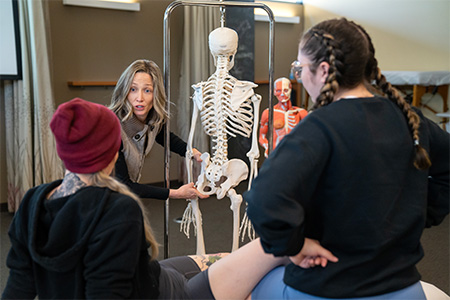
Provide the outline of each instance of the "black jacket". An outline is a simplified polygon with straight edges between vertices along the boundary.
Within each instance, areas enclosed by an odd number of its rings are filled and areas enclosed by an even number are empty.
[[[119,156],[117,161],[115,165],[115,169],[114,174],[119,180],[125,184],[137,195],[142,198],[152,198],[160,200],[166,200],[169,196],[169,189],[148,184],[142,184],[131,180],[128,172],[128,168],[126,160],[122,150],[124,149],[122,144],[119,150]],[[183,157],[185,156],[187,144],[180,138],[174,134],[175,133],[170,132],[170,150],[175,153]],[[155,141],[163,147],[165,143],[164,138],[165,125],[163,128],[156,136]]]
[[[386,98],[375,97],[358,99],[343,99],[312,112],[287,135],[264,163],[250,191],[243,195],[248,204],[248,215],[261,239],[265,251],[279,256],[296,254],[302,249],[304,237],[316,239],[339,258],[339,263],[331,263],[325,268],[303,269],[292,264],[287,266],[284,278],[286,284],[300,291],[322,297],[340,298],[363,297],[377,295],[399,290],[419,281],[420,276],[415,266],[423,256],[420,238],[424,227],[439,224],[449,212],[449,134],[418,112],[422,120],[420,128],[420,142],[430,155],[432,167],[425,171],[419,171],[413,166],[414,144],[406,119],[398,107]]]
[[[158,281],[160,270],[158,262],[150,260],[147,243],[145,239],[142,212],[136,201],[127,196],[112,191],[107,188],[86,187],[69,196],[52,200],[46,200],[46,195],[62,182],[57,181],[33,188],[27,192],[12,222],[9,232],[12,246],[7,258],[7,263],[10,273],[2,298],[34,299],[37,294],[40,299],[72,299],[95,298],[107,299],[120,298],[156,298],[158,294]]]

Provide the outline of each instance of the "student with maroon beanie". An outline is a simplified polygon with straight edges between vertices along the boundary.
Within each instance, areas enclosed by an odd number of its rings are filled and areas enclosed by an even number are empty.
[[[123,184],[110,176],[116,162],[121,141],[121,128],[119,120],[114,113],[104,106],[77,98],[59,106],[52,119],[50,126],[55,136],[58,154],[67,169],[64,179],[34,187],[27,192],[12,222],[9,232],[11,247],[7,260],[10,273],[2,298],[34,299],[37,295],[40,299],[125,298],[137,299],[211,297],[205,272],[188,282],[184,273],[196,274],[201,271],[192,258],[184,257],[162,263],[155,260],[158,254],[158,245],[152,233],[147,215],[140,199]],[[206,295],[194,296],[204,291]],[[177,267],[185,273],[177,272]]]

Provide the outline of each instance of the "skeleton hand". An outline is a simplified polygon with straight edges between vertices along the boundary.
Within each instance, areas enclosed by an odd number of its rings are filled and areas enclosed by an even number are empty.
[[[195,184],[191,182],[191,183],[186,184],[177,189],[171,189],[169,193],[169,198],[176,199],[197,199],[197,197],[204,199],[205,198],[209,197],[209,195],[206,195],[199,192],[194,185]]]

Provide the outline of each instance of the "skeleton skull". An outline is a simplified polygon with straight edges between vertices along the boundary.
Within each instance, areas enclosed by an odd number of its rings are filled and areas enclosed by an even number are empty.
[[[229,57],[229,60],[227,68],[229,71],[234,65],[234,57],[237,51],[238,43],[238,36],[235,30],[225,27],[219,27],[212,31],[209,35],[209,46],[212,56],[213,54],[215,66],[217,63],[217,57],[222,56]]]

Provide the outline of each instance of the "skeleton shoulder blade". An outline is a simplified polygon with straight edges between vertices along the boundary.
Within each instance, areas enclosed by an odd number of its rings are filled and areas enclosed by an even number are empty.
[[[254,92],[253,88],[256,88],[258,85],[252,82],[246,81],[237,81],[232,92],[231,97],[231,101],[233,109],[236,110],[245,100],[249,99],[253,94],[254,96]]]

